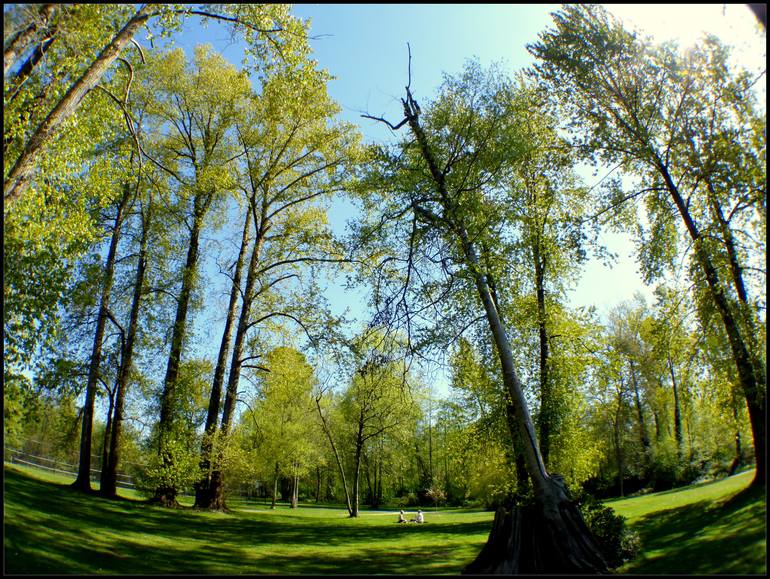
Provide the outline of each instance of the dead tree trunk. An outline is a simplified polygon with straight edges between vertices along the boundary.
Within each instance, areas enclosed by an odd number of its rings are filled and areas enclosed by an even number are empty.
[[[459,243],[466,267],[475,284],[498,355],[504,384],[515,414],[517,433],[523,441],[524,460],[535,491],[535,503],[529,506],[512,510],[509,524],[505,524],[505,515],[494,527],[487,546],[467,570],[474,573],[500,573],[507,569],[524,569],[546,573],[607,573],[607,567],[597,544],[575,504],[571,499],[561,477],[547,473],[541,454],[533,422],[530,416],[522,386],[516,371],[510,342],[492,296],[486,273],[480,263],[477,250],[469,235],[455,201],[458,196],[450,194],[445,179],[446,173],[441,171],[429,142],[419,122],[420,109],[407,87],[406,98],[402,100],[405,117],[435,186],[443,212],[441,221],[432,219],[430,211],[416,211],[433,226],[441,228]]]

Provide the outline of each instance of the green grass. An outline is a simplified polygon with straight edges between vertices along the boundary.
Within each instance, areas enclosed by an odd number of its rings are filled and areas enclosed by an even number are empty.
[[[493,516],[491,512],[448,509],[426,512],[427,525],[398,525],[392,512],[364,511],[359,519],[348,519],[345,509],[308,506],[293,510],[284,505],[272,511],[263,504],[232,501],[232,514],[199,512],[188,508],[171,510],[146,504],[124,494],[123,500],[110,501],[69,490],[70,478],[53,478],[44,472],[5,464],[4,519],[5,572],[16,574],[370,574],[458,574],[478,553],[487,538]],[[631,574],[765,574],[765,496],[747,489],[752,473],[744,473],[718,482],[608,502],[642,537],[642,553],[618,571]]]
[[[494,513],[456,510],[428,511],[425,525],[396,524],[397,515],[364,511],[359,519],[349,519],[344,509],[301,507],[293,511],[284,505],[272,511],[262,505],[240,506],[231,514],[197,512],[190,509],[169,510],[132,500],[111,501],[82,494],[41,479],[40,475],[5,465],[5,569],[6,573],[138,574],[456,574],[476,556],[487,538]]]
[[[750,471],[717,481],[684,488],[624,499],[605,501],[618,514],[625,516],[630,528],[640,535],[642,547],[640,555],[619,569],[620,573],[637,574],[766,574],[766,498],[764,489],[753,489],[748,486],[755,473]]]

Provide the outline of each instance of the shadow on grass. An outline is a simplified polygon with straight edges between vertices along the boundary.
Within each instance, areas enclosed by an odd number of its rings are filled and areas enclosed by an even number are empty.
[[[632,528],[639,533],[642,544],[642,554],[637,560],[627,563],[620,571],[624,573],[640,574],[764,574],[766,570],[766,554],[764,545],[766,536],[765,515],[766,511],[765,490],[749,487],[726,500],[714,503],[705,501],[673,509],[651,513],[635,523]]]
[[[129,500],[109,500],[75,491],[66,486],[37,480],[5,468],[5,573],[154,574],[233,574],[238,573],[335,574],[458,573],[464,563],[457,558],[473,559],[479,547],[466,539],[477,535],[481,544],[489,531],[490,521],[431,524],[407,529],[404,525],[361,524],[355,520],[294,517],[290,515],[262,517],[236,512],[229,514],[200,512],[189,509],[169,509]]]

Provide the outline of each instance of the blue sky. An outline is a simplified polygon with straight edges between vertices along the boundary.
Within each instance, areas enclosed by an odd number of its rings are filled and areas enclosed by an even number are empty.
[[[525,45],[536,40],[539,33],[552,25],[551,13],[560,7],[556,4],[296,4],[293,11],[296,16],[311,19],[312,48],[319,65],[336,77],[329,85],[329,93],[341,106],[344,119],[358,124],[367,142],[393,139],[389,130],[380,124],[360,117],[363,112],[397,121],[401,118],[400,98],[407,82],[408,42],[412,53],[412,92],[421,103],[431,100],[445,73],[454,74],[461,70],[466,59],[476,56],[484,66],[499,61],[512,73],[533,63]],[[627,23],[660,40],[674,39],[685,45],[694,42],[706,29],[731,42],[747,45],[749,60],[758,57],[756,66],[765,66],[764,37],[757,34],[753,14],[743,5],[615,4],[607,7]],[[574,306],[596,305],[600,313],[605,313],[621,301],[631,298],[635,290],[641,289],[650,302],[651,288],[644,288],[637,271],[630,239],[624,234],[606,234],[603,241],[621,258],[613,266],[607,267],[597,262],[589,263],[570,300]],[[241,62],[240,44],[232,40],[228,31],[215,22],[202,27],[198,18],[190,18],[182,34],[175,35],[175,43],[190,52],[195,44],[209,42],[233,64]],[[329,290],[328,299],[338,306],[355,304],[364,297],[346,295],[338,288]],[[335,205],[331,221],[339,229],[351,214],[344,204]],[[218,344],[217,330],[212,324],[209,330],[212,339]]]

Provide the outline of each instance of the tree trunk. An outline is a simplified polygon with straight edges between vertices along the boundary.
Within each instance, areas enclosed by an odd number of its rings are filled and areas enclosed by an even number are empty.
[[[547,466],[550,452],[550,437],[553,420],[553,395],[548,373],[548,363],[549,353],[548,338],[546,325],[545,288],[545,259],[541,255],[537,246],[533,249],[538,317],[540,378],[540,405],[539,428],[539,442],[544,464]]]
[[[376,485],[376,471],[375,474],[375,485],[372,484],[372,476],[370,472],[373,469],[368,456],[368,452],[363,455],[364,471],[367,485],[368,493],[369,500],[368,501],[370,508],[374,508],[375,500],[375,493],[374,489]]]
[[[607,566],[595,541],[574,503],[570,499],[565,485],[558,475],[549,475],[545,468],[532,421],[527,406],[522,387],[516,372],[511,347],[497,309],[494,304],[486,276],[480,268],[478,254],[463,223],[457,221],[457,211],[446,187],[444,175],[439,169],[424,133],[418,121],[419,110],[407,88],[407,99],[403,101],[406,117],[430,171],[441,199],[445,217],[450,219],[452,232],[460,243],[467,267],[475,283],[499,358],[504,385],[513,406],[519,434],[523,440],[524,457],[535,492],[535,507],[533,521],[539,531],[534,539],[538,548],[533,554],[532,566],[544,564],[548,572],[575,573],[598,573],[607,571]],[[478,573],[492,572],[501,566],[496,562],[517,559],[516,549],[499,549],[495,543],[492,557],[486,557],[471,564],[471,568]],[[547,553],[546,560],[541,562],[537,553]],[[516,537],[511,536],[511,542],[504,545],[516,544]],[[523,567],[531,565],[528,560]]]
[[[250,318],[251,308],[254,297],[254,287],[256,283],[256,271],[259,260],[262,242],[266,233],[264,211],[262,219],[254,224],[258,229],[248,266],[246,284],[243,295],[243,302],[236,330],[226,391],[220,428],[221,435],[224,439],[228,436],[234,414],[238,387],[243,361],[242,357],[247,332],[250,327]],[[223,476],[219,465],[214,464],[208,490],[207,504],[209,509],[226,510]]]
[[[247,211],[243,229],[241,245],[235,267],[224,330],[219,350],[212,386],[204,430],[205,434],[201,447],[201,455],[200,468],[202,473],[207,473],[203,479],[196,484],[196,491],[195,508],[210,509],[217,498],[211,492],[212,473],[211,468],[212,462],[211,458],[212,444],[211,437],[216,433],[226,366],[231,342],[233,325],[235,318],[245,255],[248,247],[249,232],[251,225],[251,211]]]
[[[677,443],[677,455],[680,461],[681,461],[683,453],[683,440],[682,423],[681,408],[679,396],[679,391],[675,375],[673,364],[670,357],[668,359],[668,364],[672,381],[674,401],[674,417],[675,439]]]
[[[129,376],[133,360],[134,345],[138,329],[139,311],[144,290],[147,262],[147,247],[150,225],[152,217],[152,201],[150,197],[147,213],[143,215],[142,228],[139,251],[139,256],[136,273],[126,343],[122,356],[116,388],[116,399],[109,446],[108,460],[103,469],[102,481],[100,487],[100,494],[105,497],[117,497],[116,486],[117,473],[120,457],[120,441],[124,417],[125,398],[127,393],[129,382]]]
[[[125,347],[122,353],[115,393],[116,398],[109,447],[108,459],[103,469],[100,493],[103,497],[117,497],[116,487],[117,471],[120,458],[120,441],[124,417],[125,398],[128,388],[130,371],[132,366],[134,346],[138,328],[138,320],[141,301],[144,289],[147,261],[146,255],[151,217],[151,199],[150,206],[143,218],[138,261]]]
[[[649,465],[651,447],[642,405],[640,397],[637,379],[636,372],[633,362],[629,359],[631,382],[633,386],[635,407],[637,411],[637,415],[639,423],[639,435],[643,450],[644,462],[642,466],[646,476]]]
[[[271,510],[276,508],[278,488],[279,470],[279,464],[277,461],[275,464],[273,486],[272,501],[271,506]]]
[[[96,85],[124,47],[131,40],[138,29],[145,23],[157,6],[146,3],[127,23],[123,28],[102,51],[84,73],[70,88],[29,138],[21,154],[4,180],[4,198],[6,209],[25,191],[35,160],[42,149],[53,136],[61,124],[73,115],[83,97]],[[6,64],[8,59],[4,53]]]
[[[622,498],[624,495],[624,456],[622,442],[621,417],[622,409],[622,399],[621,395],[622,383],[618,393],[618,403],[616,409],[615,418],[613,422],[613,429],[615,446],[616,462],[618,473],[618,477],[619,493]]]
[[[107,420],[102,440],[102,454],[100,470],[100,486],[99,493],[101,494],[106,475],[109,458],[109,441],[111,437],[111,433],[113,422],[113,413],[114,409],[115,395],[117,388],[117,382],[116,385],[115,390],[111,392],[108,389],[108,405]]]
[[[350,494],[347,483],[344,469],[342,461],[333,439],[331,431],[321,410],[320,403],[320,398],[316,398],[316,403],[321,420],[323,429],[328,438],[334,454],[338,467],[340,473],[346,501],[346,507],[351,518],[353,513]]]
[[[108,316],[110,297],[113,281],[116,256],[125,209],[128,203],[130,194],[127,186],[123,196],[119,202],[106,262],[99,308],[86,388],[86,397],[83,412],[83,418],[81,434],[80,455],[77,478],[72,484],[73,488],[87,492],[91,492],[90,477],[91,461],[93,419],[95,400],[99,377],[105,328]]]
[[[296,473],[292,478],[292,487],[291,508],[295,510],[298,506],[298,493],[299,477]]]
[[[584,568],[586,566],[573,557],[573,553],[598,551],[592,540],[584,544],[580,539],[591,537],[591,533],[584,521],[577,506],[571,501],[560,503],[558,519],[546,516],[540,505],[513,506],[510,510],[500,507],[496,512],[488,540],[475,560],[463,569],[462,574],[564,574],[566,569]],[[582,571],[589,573],[598,573],[606,566],[598,553],[593,565],[596,569]],[[565,545],[569,547],[554,550],[553,545]]]
[[[183,272],[182,285],[178,299],[169,355],[161,400],[159,432],[159,445],[158,450],[164,468],[171,468],[173,464],[173,457],[166,447],[167,439],[171,434],[171,429],[174,418],[174,399],[182,350],[187,329],[187,316],[196,273],[199,251],[199,237],[203,222],[204,210],[199,209],[199,198],[195,199],[196,208],[193,219],[193,223],[188,246],[187,256]],[[179,490],[171,486],[162,486],[155,490],[155,495],[152,500],[166,506],[177,506],[176,496]]]
[[[660,161],[657,167],[693,241],[696,259],[705,277],[711,296],[723,322],[736,366],[740,383],[747,403],[755,450],[756,473],[752,484],[765,486],[766,482],[766,419],[765,415],[766,405],[766,369],[759,357],[759,353],[751,350],[731,309],[717,271],[704,247],[701,234],[691,216],[687,206],[665,165]]]
[[[360,469],[362,457],[363,442],[361,437],[362,435],[363,427],[361,423],[359,426],[359,431],[356,443],[354,463],[353,500],[352,509],[350,515],[351,518],[358,517],[359,511],[359,498],[360,476]]]

